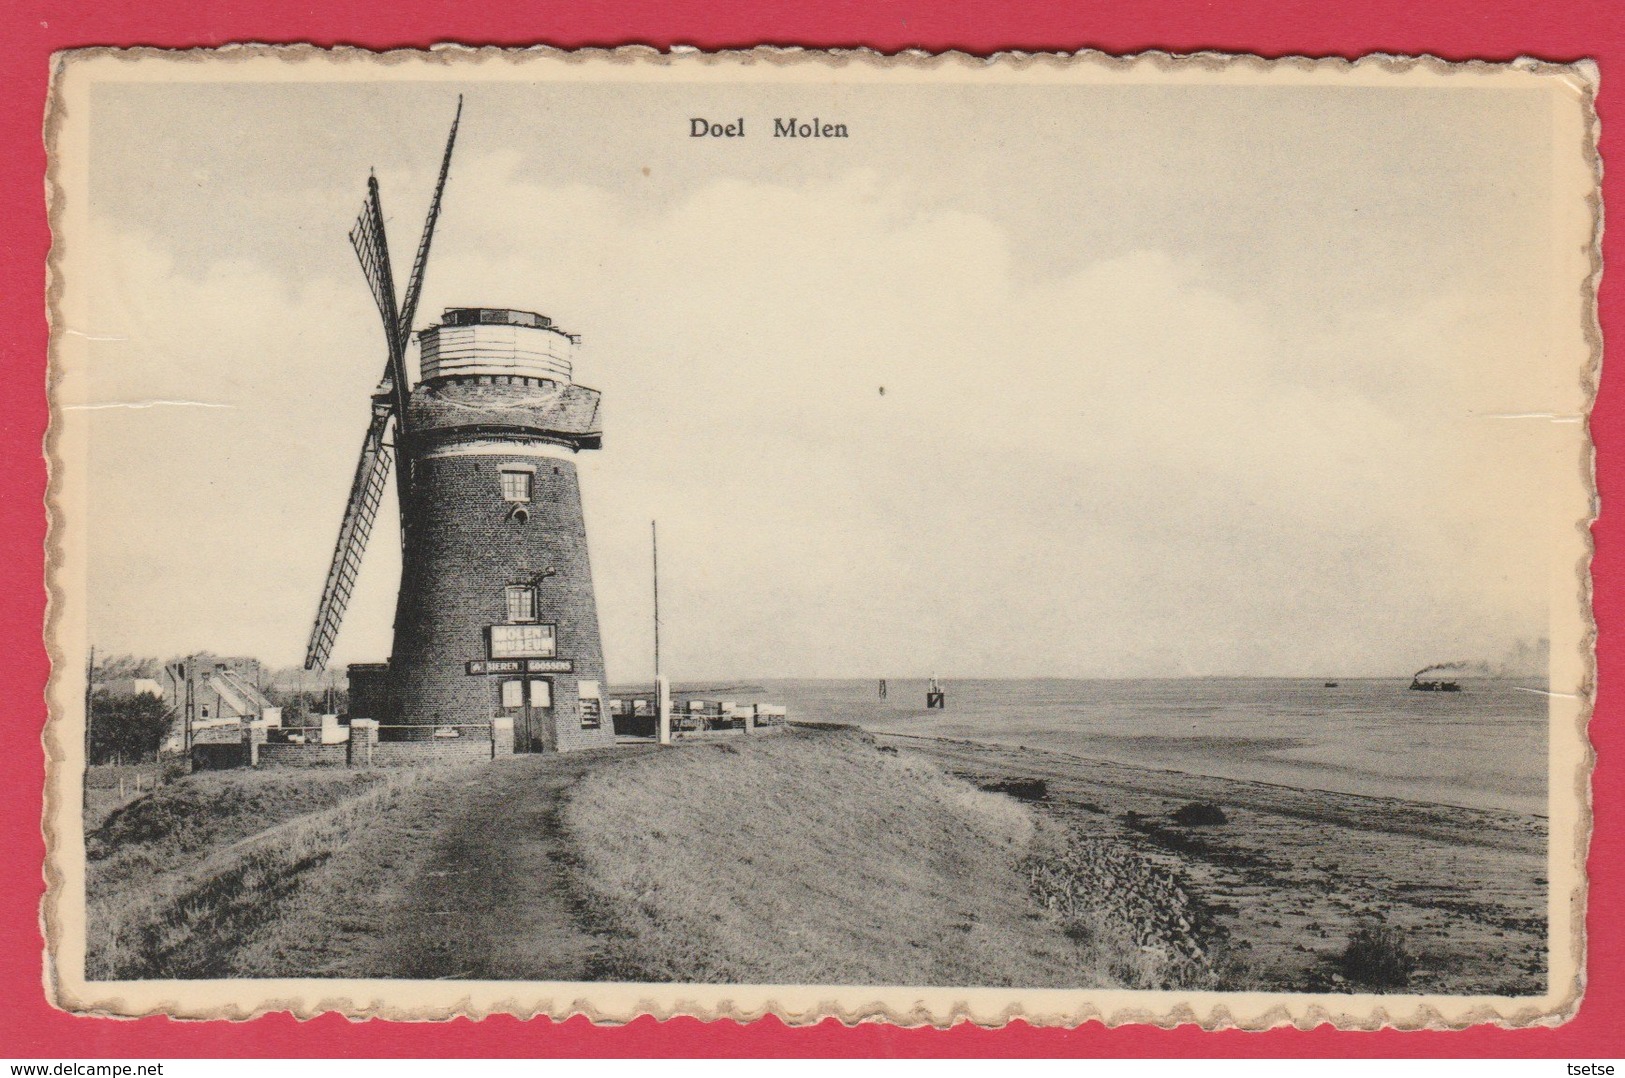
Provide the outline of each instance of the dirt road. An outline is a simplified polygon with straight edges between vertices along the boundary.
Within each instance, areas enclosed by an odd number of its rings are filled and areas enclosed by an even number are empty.
[[[604,762],[599,751],[556,756],[520,756],[435,773],[413,784],[386,816],[355,836],[312,873],[278,919],[290,923],[272,932],[286,940],[273,963],[292,971],[342,977],[483,980],[590,980],[600,942],[584,924],[566,879],[566,848],[556,823],[561,794],[588,770]],[[266,975],[264,948],[253,960],[257,975]],[[618,757],[638,750],[617,749]]]

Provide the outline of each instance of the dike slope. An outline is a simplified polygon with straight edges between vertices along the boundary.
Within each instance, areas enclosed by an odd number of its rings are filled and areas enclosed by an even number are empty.
[[[1096,887],[1039,877],[1069,836],[1041,823],[1028,805],[952,776],[922,755],[879,746],[865,733],[824,730],[544,756],[386,774],[293,771],[192,776],[135,803],[89,835],[92,976],[146,978],[320,977],[503,980],[1080,986],[1145,985],[1144,944],[1127,924],[1077,914]]]
[[[1115,983],[1097,947],[1035,900],[1025,864],[1044,840],[1029,809],[1009,797],[979,790],[917,755],[879,748],[867,734],[830,730],[688,745],[595,769],[570,790],[560,819],[576,858],[572,876],[604,945],[597,974],[606,979],[751,983],[997,985],[1054,986]]]

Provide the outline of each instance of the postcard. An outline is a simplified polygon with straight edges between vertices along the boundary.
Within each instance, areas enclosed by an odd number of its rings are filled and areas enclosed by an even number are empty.
[[[1598,375],[1599,173],[1592,65],[1190,56],[497,50],[444,46],[425,52],[245,46],[191,51],[89,49],[59,54],[49,115],[52,286],[47,994],[72,1013],[242,1018],[272,1010],[425,1019],[493,1013],[852,1021],[1449,1027],[1562,1023],[1581,1002],[1589,819],[1591,404]]]

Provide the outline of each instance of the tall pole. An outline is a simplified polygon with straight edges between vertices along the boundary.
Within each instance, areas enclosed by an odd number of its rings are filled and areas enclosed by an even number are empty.
[[[91,735],[94,665],[94,646],[90,650],[87,668],[85,692],[85,762],[87,769],[91,761]]]
[[[658,547],[656,527],[656,522],[651,520],[651,534],[653,565],[654,640],[654,670],[657,683],[660,675],[660,654],[659,631],[660,627],[658,581]]]
[[[670,698],[669,686],[660,673],[659,646],[658,565],[658,547],[655,521],[651,521],[651,540],[653,557],[655,656],[654,706],[656,713],[656,734],[658,744],[667,745],[671,744]]]

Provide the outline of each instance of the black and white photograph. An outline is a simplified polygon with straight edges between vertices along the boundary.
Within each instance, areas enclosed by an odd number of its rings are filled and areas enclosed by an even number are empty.
[[[88,1013],[220,1018],[276,1009],[424,1018],[497,1013],[879,1019],[902,1023],[1196,1020],[1211,1025],[1537,1023],[1570,1015],[1581,997],[1592,660],[1588,525],[1596,513],[1586,421],[1599,368],[1595,71],[1584,65],[1168,57],[589,52],[235,47],[217,51],[87,50],[60,55],[49,120],[52,356],[48,938],[56,1004]]]

